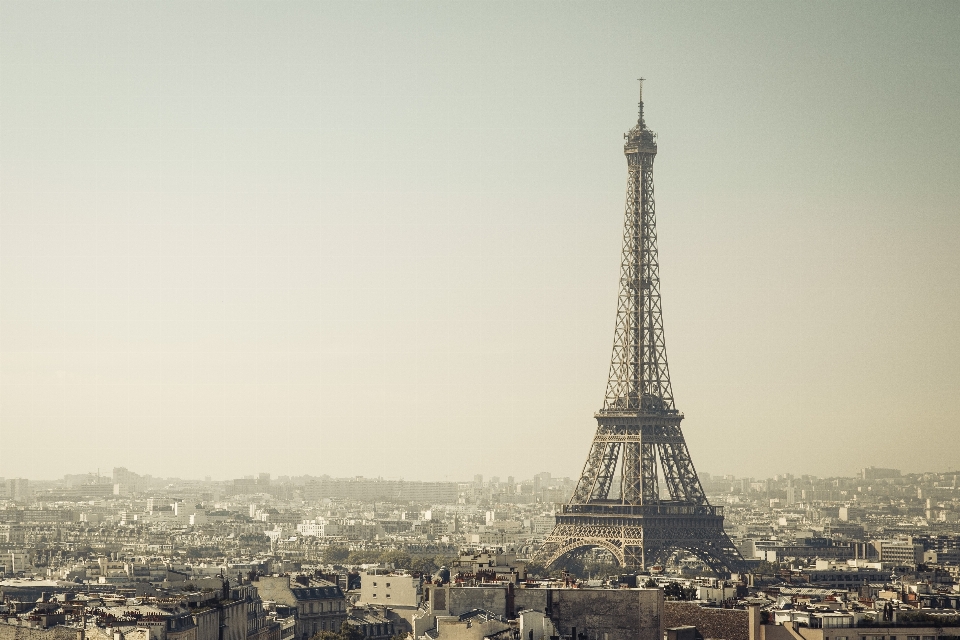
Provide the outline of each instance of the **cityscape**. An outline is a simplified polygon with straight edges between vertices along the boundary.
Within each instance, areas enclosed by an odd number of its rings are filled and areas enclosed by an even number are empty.
[[[960,105],[960,5],[851,4],[835,5],[487,3],[350,3],[0,2],[0,475],[0,640],[960,640],[960,340],[960,185]],[[818,97],[792,107],[787,69]],[[711,73],[733,107],[709,108]],[[546,104],[568,70],[570,103]],[[613,321],[612,350],[597,338],[601,318]],[[566,125],[516,126],[525,112]]]
[[[692,555],[677,554],[669,563],[639,572],[618,565],[610,552],[598,547],[554,569],[531,559],[553,529],[558,509],[575,490],[575,480],[539,473],[530,478],[477,477],[463,482],[405,482],[372,478],[288,477],[262,473],[230,480],[156,478],[119,467],[110,472],[68,475],[56,480],[4,479],[0,516],[4,604],[2,628],[9,637],[54,638],[81,628],[89,636],[216,638],[220,624],[231,637],[300,639],[322,633],[339,634],[345,621],[356,638],[391,638],[410,634],[473,637],[533,630],[535,638],[561,634],[564,626],[632,637],[642,631],[614,616],[601,623],[578,598],[591,594],[611,599],[604,606],[625,616],[632,607],[651,608],[667,628],[696,627],[707,637],[750,638],[753,612],[766,625],[802,623],[807,633],[951,635],[960,600],[960,494],[957,473],[907,474],[895,469],[868,467],[855,477],[778,476],[765,479],[699,474],[711,504],[724,507],[724,528],[744,559],[744,573],[719,575]],[[547,602],[568,604],[547,614]],[[662,593],[661,599],[645,600],[642,593]]]

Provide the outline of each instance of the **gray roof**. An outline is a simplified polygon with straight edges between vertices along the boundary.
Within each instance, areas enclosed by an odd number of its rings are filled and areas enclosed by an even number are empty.
[[[339,586],[331,586],[329,587],[302,587],[304,588],[291,587],[291,590],[297,600],[310,600],[328,598],[343,598],[343,593]]]
[[[506,619],[499,615],[484,609],[474,609],[461,615],[457,618],[461,621],[476,619],[482,622],[490,620],[497,620],[506,623]]]

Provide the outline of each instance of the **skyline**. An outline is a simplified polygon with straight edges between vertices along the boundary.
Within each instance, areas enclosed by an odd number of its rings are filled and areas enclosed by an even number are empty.
[[[164,480],[194,482],[228,483],[235,480],[256,479],[264,473],[271,482],[277,481],[284,482],[307,478],[314,479],[325,477],[341,480],[360,479],[368,481],[443,482],[474,483],[478,475],[482,477],[482,482],[508,484],[508,478],[514,478],[515,483],[527,482],[543,473],[551,473],[545,470],[537,471],[530,470],[530,476],[511,474],[507,476],[476,474],[472,477],[463,476],[429,477],[410,478],[399,476],[368,476],[361,474],[349,476],[335,476],[324,473],[287,474],[261,470],[252,472],[248,470],[236,476],[216,477],[208,475],[200,476],[158,476],[148,473],[140,474],[143,469],[117,468],[154,480]],[[781,481],[787,478],[828,480],[838,478],[848,479],[862,477],[862,469],[851,475],[837,476],[822,476],[806,473],[778,473],[767,477],[741,476],[734,474],[715,474],[708,471],[698,470],[698,475],[711,481],[727,479],[762,481],[771,480]],[[112,478],[114,469],[96,469],[78,473],[64,474],[53,477],[23,477],[31,482],[53,483],[86,475],[102,478]],[[893,469],[903,475],[890,477],[898,479],[927,475],[960,476],[960,466],[954,469],[934,470],[913,470]],[[575,481],[577,476],[565,476],[550,474],[553,480]],[[864,482],[887,482],[887,476],[873,478],[864,478]],[[890,469],[871,465],[865,469],[885,471]],[[13,480],[18,478],[7,477],[3,480]]]
[[[659,136],[656,185],[664,323],[676,402],[696,468],[717,475],[849,475],[864,466],[946,471],[960,458],[960,319],[960,8],[955,4],[731,5],[583,4],[115,3],[3,2],[0,10],[0,477],[31,477],[36,468],[68,473],[123,466],[159,477],[241,477],[253,467],[279,475],[398,477],[429,480],[542,471],[577,478],[602,402],[613,334],[626,172],[621,136],[636,120],[637,77],[643,75],[646,122]]]

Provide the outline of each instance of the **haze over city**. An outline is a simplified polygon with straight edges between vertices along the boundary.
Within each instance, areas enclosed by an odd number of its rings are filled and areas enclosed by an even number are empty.
[[[956,470],[960,405],[960,7],[955,3],[504,3],[14,2],[0,1],[0,477],[46,479],[125,466],[151,476],[228,479],[256,473],[460,480],[489,476],[579,476],[603,402],[616,310],[626,178],[622,135],[637,122],[638,77],[643,75],[646,122],[658,135],[656,197],[663,317],[676,403],[696,469],[714,474],[851,476],[872,465],[914,472]]]
[[[960,640],[960,180],[960,4],[924,2],[766,3],[221,1],[0,2],[0,640]]]

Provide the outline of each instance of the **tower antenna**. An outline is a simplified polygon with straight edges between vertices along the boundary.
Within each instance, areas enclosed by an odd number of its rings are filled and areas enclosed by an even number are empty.
[[[642,130],[645,127],[643,108],[643,85],[645,78],[641,77],[638,78],[639,86],[639,92],[638,115],[638,123]]]

